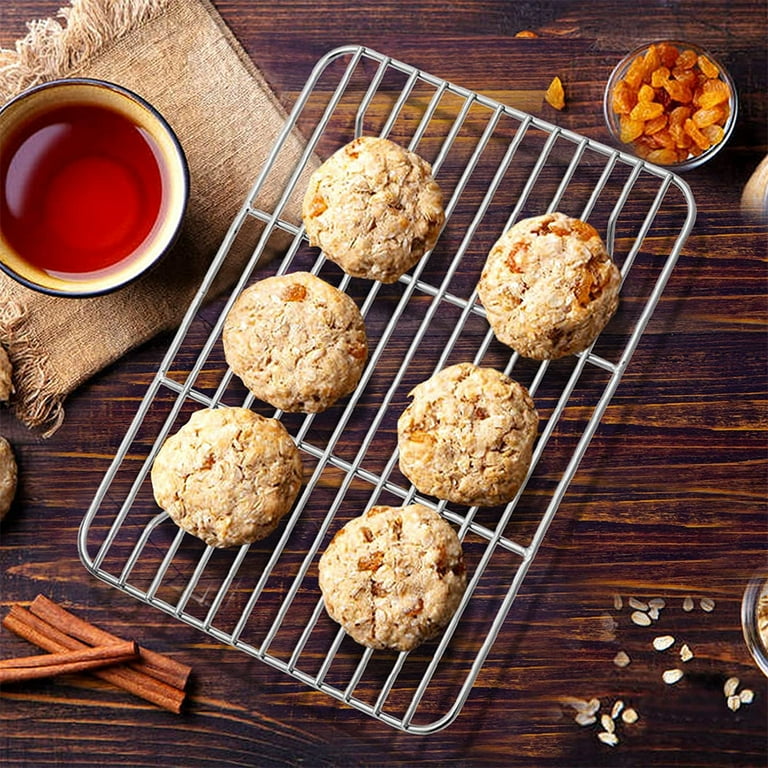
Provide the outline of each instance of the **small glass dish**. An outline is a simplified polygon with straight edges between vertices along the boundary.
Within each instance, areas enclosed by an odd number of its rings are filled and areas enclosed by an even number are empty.
[[[768,677],[768,571],[756,575],[751,579],[746,588],[743,596],[741,608],[741,617],[743,634],[747,646],[756,663],[763,673]]]
[[[705,163],[720,151],[732,133],[738,113],[738,97],[733,79],[718,59],[697,45],[680,41],[664,40],[645,44],[632,51],[620,61],[611,74],[605,89],[603,103],[605,122],[616,144],[622,149],[648,161],[678,171],[689,170]]]

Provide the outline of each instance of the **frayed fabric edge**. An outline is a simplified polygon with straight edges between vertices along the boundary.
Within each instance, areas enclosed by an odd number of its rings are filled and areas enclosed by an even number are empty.
[[[16,42],[15,49],[0,49],[0,99],[6,101],[30,87],[54,79],[70,75],[92,58],[103,48],[161,13],[171,0],[71,0],[70,5],[60,8],[56,17],[28,22],[28,34]]]
[[[57,389],[46,372],[46,355],[26,328],[26,311],[20,303],[11,301],[0,307],[0,341],[6,349],[13,368],[13,381],[15,393],[11,400],[11,407],[19,420],[31,429],[41,429],[43,437],[50,437],[61,425],[64,419],[63,396]]]
[[[4,102],[31,87],[47,81],[71,75],[109,45],[159,15],[172,0],[71,0],[70,4],[59,9],[56,17],[28,22],[28,34],[16,42],[15,49],[0,49],[0,99]],[[26,311],[20,303],[11,301],[0,307],[0,341],[7,350],[12,363],[16,394],[11,403],[15,416],[29,428],[42,430],[43,437],[50,437],[61,425],[64,418],[63,403],[67,393],[59,392],[47,372],[47,355],[26,328]]]

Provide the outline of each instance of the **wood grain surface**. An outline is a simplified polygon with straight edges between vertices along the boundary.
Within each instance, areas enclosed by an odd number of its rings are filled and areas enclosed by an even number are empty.
[[[695,41],[718,55],[731,70],[740,98],[739,120],[730,142],[713,161],[685,175],[699,207],[696,222],[666,289],[462,711],[447,729],[425,736],[401,733],[93,578],[79,562],[77,528],[172,338],[156,338],[96,376],[68,399],[64,426],[48,440],[27,431],[6,412],[0,413],[0,432],[11,441],[19,459],[20,485],[16,503],[0,529],[0,610],[45,594],[110,632],[193,666],[189,706],[181,716],[163,712],[83,674],[13,685],[0,691],[0,764],[28,768],[51,766],[336,766],[661,766],[762,768],[768,761],[768,682],[749,656],[739,623],[742,592],[753,573],[768,566],[766,403],[766,225],[739,212],[741,189],[768,149],[766,5],[749,2],[469,2],[263,2],[218,0],[216,7],[287,108],[291,107],[318,58],[341,44],[362,44],[597,140],[608,141],[600,104],[606,79],[620,56],[643,40],[662,37]],[[596,726],[579,727],[564,699],[599,697],[605,712],[619,699],[638,710],[638,723],[617,725],[618,746],[599,743]],[[18,0],[0,3],[0,45],[9,46],[24,33],[26,20],[53,14],[55,2]],[[631,623],[628,597],[662,597],[667,604],[653,627]],[[756,695],[735,713],[726,706],[722,684],[732,675]],[[565,83],[567,108],[559,114],[543,102],[542,92],[556,73]],[[30,645],[4,631],[0,635],[0,658],[34,654]],[[661,672],[678,665],[688,673],[677,685],[664,685]],[[673,650],[654,652],[651,639],[663,633],[676,637]],[[425,703],[427,713],[441,714],[440,688]],[[695,657],[683,665],[676,653],[685,642]],[[632,659],[623,670],[612,662],[621,649]],[[703,596],[716,601],[712,613],[699,608]],[[695,598],[694,611],[682,610],[686,595]],[[536,39],[515,38],[524,29],[535,30]],[[195,598],[205,605],[204,582]]]

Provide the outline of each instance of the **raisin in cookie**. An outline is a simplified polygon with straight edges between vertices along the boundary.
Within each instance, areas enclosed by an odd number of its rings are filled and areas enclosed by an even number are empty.
[[[511,501],[527,474],[540,418],[526,388],[493,368],[482,368],[470,363],[461,363],[447,367],[414,388],[410,394],[412,401],[398,419],[399,468],[420,492],[459,504],[492,506]]]
[[[367,340],[364,321],[356,304],[350,297],[314,275],[304,272],[267,278],[250,286],[240,295],[226,318],[223,333],[225,356],[229,365],[255,396],[275,407],[290,412],[321,412],[356,388],[367,358]]]
[[[302,464],[298,449],[281,423],[244,408],[222,408],[197,410],[180,430],[165,441],[152,465],[151,478],[155,500],[178,526],[214,547],[238,546],[265,538],[276,528],[281,518],[289,511],[301,486]]]
[[[327,612],[357,642],[368,647],[408,651],[441,632],[454,614],[466,587],[466,575],[461,544],[453,528],[435,512],[421,505],[416,504],[404,507],[377,506],[349,522],[337,532],[319,561],[319,583]]]
[[[12,449],[8,441],[4,437],[0,436],[0,520],[2,520],[9,511],[16,493],[18,472],[17,465]]]
[[[557,212],[522,220],[505,232],[490,251],[478,285],[479,297],[486,310],[488,320],[497,338],[523,356],[537,360],[558,358],[586,349],[602,330],[617,309],[621,275],[593,226]]]
[[[321,248],[325,256],[337,264],[350,275],[388,283],[394,282],[434,246],[445,219],[441,189],[433,177],[431,165],[418,155],[387,139],[361,136],[338,150],[311,175],[303,202],[303,219],[310,244]]]

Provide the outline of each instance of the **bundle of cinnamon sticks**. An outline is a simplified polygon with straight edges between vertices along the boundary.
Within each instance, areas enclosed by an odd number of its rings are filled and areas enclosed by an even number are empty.
[[[86,671],[154,704],[176,713],[180,713],[186,694],[186,687],[191,668],[173,659],[117,637],[76,616],[43,595],[38,595],[27,608],[14,604],[1,623],[4,627],[48,652],[44,654],[0,661],[0,685],[80,671]]]

